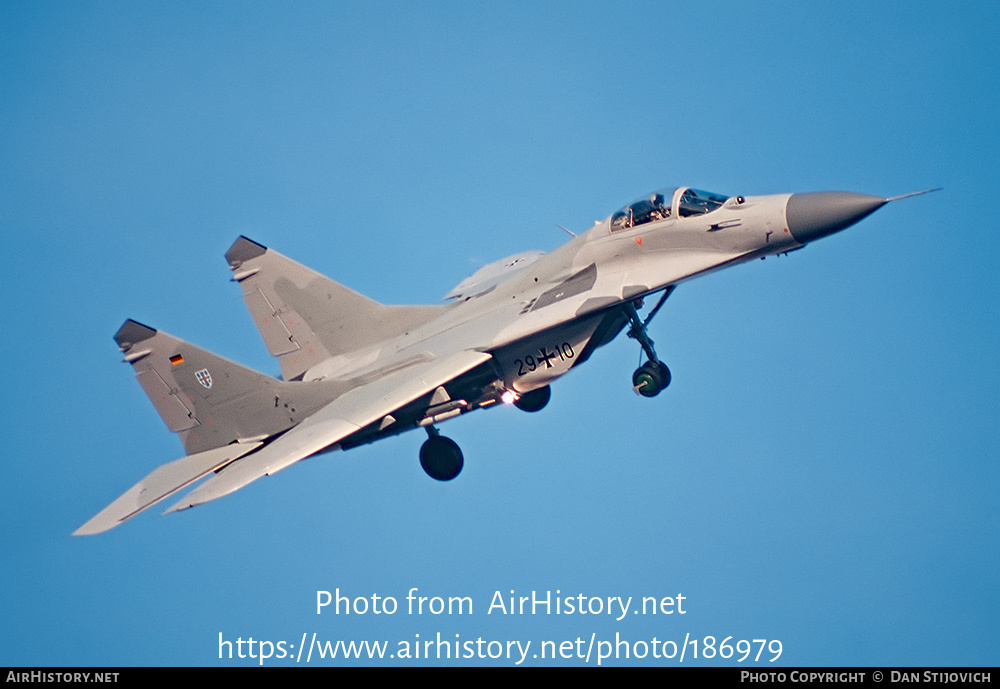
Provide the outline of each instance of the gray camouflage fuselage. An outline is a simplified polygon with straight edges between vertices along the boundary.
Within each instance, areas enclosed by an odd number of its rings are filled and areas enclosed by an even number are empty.
[[[655,192],[624,207],[551,253],[526,252],[489,264],[453,288],[443,306],[391,306],[380,304],[254,241],[240,236],[225,255],[264,343],[281,367],[283,380],[276,380],[129,319],[114,337],[138,380],[169,429],[180,436],[188,456],[161,466],[80,528],[77,535],[103,532],[200,480],[210,477],[168,511],[183,509],[213,500],[307,457],[338,448],[345,449],[422,426],[430,436],[421,450],[421,464],[434,479],[451,480],[461,471],[463,458],[455,442],[438,435],[434,424],[503,401],[533,412],[546,405],[550,383],[584,361],[628,326],[649,359],[633,376],[633,387],[643,396],[654,396],[669,384],[669,370],[660,362],[646,333],[646,324],[678,283],[734,264],[789,251],[850,226],[894,199],[843,192],[727,197],[683,187]],[[637,314],[644,298],[662,291],[663,295],[644,322]]]

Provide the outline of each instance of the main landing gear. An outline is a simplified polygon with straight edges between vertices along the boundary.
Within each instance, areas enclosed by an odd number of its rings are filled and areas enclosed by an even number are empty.
[[[457,443],[449,438],[440,435],[437,429],[428,425],[427,430],[429,437],[421,447],[419,454],[421,466],[428,475],[439,481],[449,481],[458,476],[464,465],[464,457]]]
[[[640,319],[637,311],[635,302],[626,304],[625,311],[632,325],[627,335],[639,342],[648,359],[645,363],[634,372],[632,377],[633,387],[637,394],[647,397],[655,397],[671,383],[671,374],[667,366],[658,359],[653,344],[647,333],[647,327],[649,323],[676,287],[671,285],[665,291],[659,301],[644,320]],[[641,307],[641,299],[637,304]]]
[[[547,385],[522,394],[513,402],[514,406],[523,411],[531,412],[535,412],[539,411],[546,406],[551,397],[551,388]]]
[[[450,438],[440,435],[438,429],[429,424],[426,428],[429,437],[420,448],[419,456],[421,466],[429,476],[439,481],[450,481],[457,477],[463,469],[464,463],[463,453],[457,443]],[[551,398],[551,388],[547,385],[519,395],[513,404],[523,411],[536,412],[545,407]]]

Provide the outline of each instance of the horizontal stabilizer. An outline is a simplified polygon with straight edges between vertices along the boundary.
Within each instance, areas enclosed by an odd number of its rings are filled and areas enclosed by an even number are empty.
[[[238,443],[191,455],[160,466],[95,516],[75,531],[73,535],[92,535],[104,532],[147,509],[164,499],[187,487],[207,474],[230,462],[251,452],[261,446],[261,441],[243,444]]]

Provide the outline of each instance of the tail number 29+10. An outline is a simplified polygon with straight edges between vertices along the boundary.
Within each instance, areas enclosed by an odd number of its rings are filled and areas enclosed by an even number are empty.
[[[553,368],[553,361],[559,361],[564,362],[573,359],[575,355],[573,348],[568,342],[564,342],[551,348],[543,347],[538,350],[538,355],[526,355],[522,358],[516,359],[514,363],[518,366],[518,376],[523,376],[540,368]]]

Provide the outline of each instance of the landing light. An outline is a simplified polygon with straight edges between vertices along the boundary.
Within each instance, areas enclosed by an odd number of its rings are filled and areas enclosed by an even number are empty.
[[[509,390],[505,390],[500,397],[501,402],[508,405],[512,405],[516,401],[518,396],[514,392]]]

